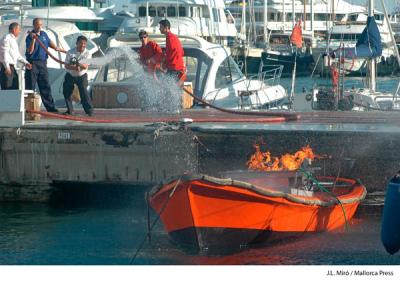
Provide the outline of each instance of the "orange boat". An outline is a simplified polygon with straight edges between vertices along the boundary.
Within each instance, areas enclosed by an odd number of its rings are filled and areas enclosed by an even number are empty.
[[[318,182],[304,185],[304,177],[293,171],[284,171],[263,173],[246,171],[246,176],[240,175],[233,179],[223,179],[202,175],[196,176],[184,175],[167,183],[153,188],[150,193],[150,205],[160,216],[166,230],[174,240],[182,244],[193,246],[199,250],[223,249],[242,246],[273,234],[281,235],[334,230],[346,224],[353,216],[360,202],[366,196],[366,188],[355,180],[342,178],[322,177],[314,178]]]

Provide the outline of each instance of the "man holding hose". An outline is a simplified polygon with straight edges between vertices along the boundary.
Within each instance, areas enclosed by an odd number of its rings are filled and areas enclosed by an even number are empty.
[[[25,88],[29,90],[34,90],[37,82],[39,88],[40,94],[43,104],[48,112],[58,112],[54,104],[50,86],[47,65],[48,52],[47,50],[49,47],[59,52],[67,53],[64,49],[57,47],[54,42],[51,41],[46,32],[41,30],[43,25],[41,18],[35,18],[33,21],[33,29],[26,38],[26,60],[32,65],[32,69],[25,72]]]

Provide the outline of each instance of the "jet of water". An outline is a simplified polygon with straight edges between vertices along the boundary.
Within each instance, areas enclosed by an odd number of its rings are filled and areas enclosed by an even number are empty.
[[[99,57],[83,60],[82,63],[86,63],[93,67],[104,67],[109,64],[109,69],[116,68],[117,75],[116,82],[124,82],[124,85],[129,85],[130,90],[129,94],[134,95],[139,97],[142,110],[150,111],[154,111],[166,113],[180,113],[182,106],[182,91],[173,78],[165,74],[159,74],[156,79],[149,73],[145,70],[139,59],[139,54],[127,46],[121,46],[119,47],[110,49],[104,57]],[[99,71],[98,75],[102,75],[103,71]]]

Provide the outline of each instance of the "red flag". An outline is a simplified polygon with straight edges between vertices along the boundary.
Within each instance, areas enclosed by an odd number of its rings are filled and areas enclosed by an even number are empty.
[[[296,48],[301,48],[302,46],[303,41],[302,37],[301,20],[299,20],[299,21],[294,27],[291,34],[290,39],[291,43],[295,44],[298,47]]]

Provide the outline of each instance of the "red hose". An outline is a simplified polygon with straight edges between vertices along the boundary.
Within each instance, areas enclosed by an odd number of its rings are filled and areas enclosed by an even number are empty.
[[[140,116],[129,118],[98,119],[94,117],[87,117],[64,115],[54,113],[31,110],[25,110],[29,113],[39,114],[43,116],[67,120],[87,122],[98,123],[138,123],[161,122],[181,122],[182,116],[160,117],[140,117]],[[193,117],[195,118],[189,118],[196,122],[200,123],[215,122],[222,123],[237,122],[241,123],[245,122],[252,123],[275,123],[288,121],[283,117],[266,117],[262,118],[258,117],[250,117],[235,119],[225,117],[203,118]]]
[[[202,99],[197,97],[191,93],[191,92],[184,88],[183,89],[183,90],[197,101],[200,102],[205,105],[222,112],[233,114],[243,115],[260,116],[280,117],[284,118],[284,121],[295,121],[300,119],[300,116],[297,114],[289,112],[270,112],[250,111],[246,111],[227,109],[216,106],[209,103]]]

